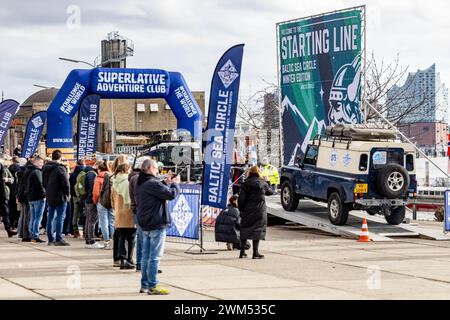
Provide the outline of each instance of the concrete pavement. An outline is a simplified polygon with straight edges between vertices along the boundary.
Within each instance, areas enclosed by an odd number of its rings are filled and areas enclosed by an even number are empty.
[[[45,244],[20,243],[16,238],[8,239],[4,231],[0,229],[0,299],[206,299],[450,299],[450,243],[416,239],[400,239],[392,243],[362,243],[332,236],[299,226],[287,225],[268,228],[268,240],[261,244],[261,252],[266,255],[266,260],[238,259],[238,251],[225,251],[225,244],[214,243],[212,230],[206,230],[206,249],[217,250],[217,254],[207,255],[191,255],[184,253],[190,246],[183,244],[167,243],[161,267],[163,272],[160,277],[161,283],[171,289],[170,296],[156,297],[138,293],[140,274],[134,271],[123,271],[112,267],[112,251],[85,249],[83,240],[67,238],[72,247],[50,247]]]

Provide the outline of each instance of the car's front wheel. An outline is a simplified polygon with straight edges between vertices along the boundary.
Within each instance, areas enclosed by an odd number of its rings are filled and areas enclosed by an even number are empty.
[[[348,206],[342,201],[340,195],[336,192],[331,194],[328,200],[328,213],[329,219],[333,225],[345,225],[348,219],[349,211],[349,206]]]
[[[406,210],[404,206],[400,206],[393,209],[392,208],[389,216],[386,215],[385,218],[387,222],[391,225],[398,225],[402,223],[404,221]]]
[[[282,185],[281,192],[281,201],[283,208],[287,211],[288,211],[292,212],[296,210],[298,206],[300,198],[295,192],[292,185],[289,181],[284,181]]]

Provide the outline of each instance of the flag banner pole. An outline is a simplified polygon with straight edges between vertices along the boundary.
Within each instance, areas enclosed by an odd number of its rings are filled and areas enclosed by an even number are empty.
[[[43,130],[45,126],[47,113],[46,111],[41,111],[34,114],[29,120],[26,128],[26,132],[23,143],[23,147],[21,157],[26,159],[31,157],[35,154],[42,136]]]
[[[0,131],[0,146],[3,146],[5,138],[10,127],[11,127],[14,116],[16,115],[19,110],[19,103],[16,101],[11,99],[7,99],[0,103],[0,124],[1,122]]]
[[[219,60],[217,64],[212,77],[207,126],[206,135],[206,145],[204,157],[202,204],[215,208],[224,209],[226,206],[228,198],[228,187],[234,147],[234,135],[239,96],[239,91],[244,44],[239,44],[228,49]]]

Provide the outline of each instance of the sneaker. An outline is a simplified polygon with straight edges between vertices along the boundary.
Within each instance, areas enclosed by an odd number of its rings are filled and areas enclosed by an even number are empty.
[[[141,288],[139,292],[140,293],[148,293],[149,290],[146,288]]]
[[[110,244],[110,242],[105,242],[104,244],[104,248],[102,249],[108,250],[112,250],[112,248]]]
[[[120,261],[114,261],[113,263],[113,267],[120,267],[121,264]]]
[[[55,246],[70,246],[70,244],[63,240],[62,240],[58,242],[55,242]]]
[[[55,242],[54,241],[52,242],[48,242],[48,244],[46,245],[51,246],[55,246]]]
[[[104,245],[98,242],[96,242],[92,244],[87,244],[85,247],[89,249],[103,249],[104,247]]]
[[[154,286],[156,287],[150,288],[148,290],[148,295],[167,295],[171,292],[168,289],[160,287],[159,285]]]

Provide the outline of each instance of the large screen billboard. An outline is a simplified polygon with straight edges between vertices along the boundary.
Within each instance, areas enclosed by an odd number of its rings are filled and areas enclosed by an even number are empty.
[[[308,143],[317,135],[325,132],[326,126],[341,123],[350,124],[361,123],[363,118],[360,108],[363,68],[363,33],[364,6],[332,13],[279,23],[277,27],[278,59],[280,94],[280,112],[283,134],[283,165],[293,165],[297,156],[305,153]]]

